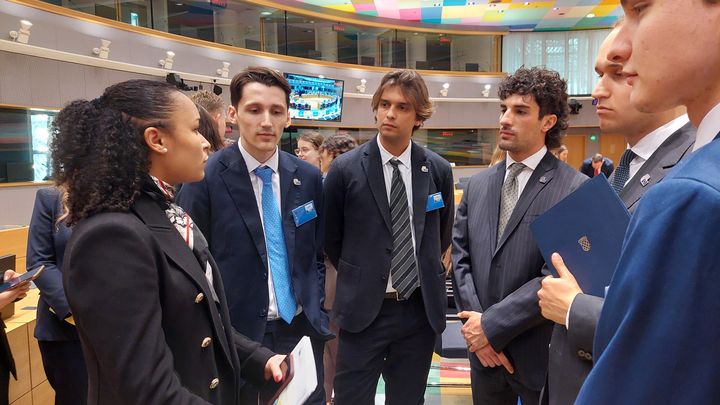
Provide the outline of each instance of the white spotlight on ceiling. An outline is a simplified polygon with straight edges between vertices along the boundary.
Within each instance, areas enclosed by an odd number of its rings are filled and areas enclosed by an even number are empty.
[[[101,46],[99,47],[93,48],[92,52],[100,58],[103,59],[108,59],[110,50],[109,47],[111,45],[111,41],[103,39],[101,39]]]
[[[441,96],[446,97],[448,96],[448,90],[450,86],[450,84],[449,83],[445,83],[442,85],[442,89],[440,91]]]
[[[163,68],[168,69],[172,69],[175,53],[172,51],[167,51],[166,54],[166,58],[159,61],[159,63]]]
[[[9,36],[15,41],[20,43],[27,44],[29,41],[30,34],[30,30],[33,25],[30,21],[26,20],[20,20],[20,29],[17,31],[13,31],[15,30],[9,32]]]
[[[361,79],[360,81],[360,85],[356,86],[357,91],[360,93],[365,93],[366,89],[366,83],[367,83],[366,79]]]
[[[490,90],[492,86],[489,84],[485,84],[484,86],[484,90],[481,92],[483,97],[489,97],[490,93]]]
[[[228,78],[229,74],[229,70],[230,64],[229,62],[222,62],[223,67],[216,70],[217,75],[221,76],[223,78]]]

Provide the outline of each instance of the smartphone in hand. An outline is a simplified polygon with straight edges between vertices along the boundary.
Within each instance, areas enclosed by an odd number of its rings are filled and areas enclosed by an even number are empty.
[[[44,265],[42,265],[35,269],[22,274],[17,278],[4,283],[0,285],[0,293],[7,291],[12,290],[37,279],[41,275],[44,270]]]
[[[280,365],[283,375],[283,377],[280,382],[275,382],[272,378],[261,387],[259,394],[259,404],[266,405],[271,405],[275,402],[291,380],[292,380],[294,373],[292,358],[292,355],[288,354]]]

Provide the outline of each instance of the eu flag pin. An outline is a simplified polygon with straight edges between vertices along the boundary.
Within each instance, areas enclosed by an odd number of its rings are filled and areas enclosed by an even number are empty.
[[[643,187],[647,186],[650,182],[650,176],[649,174],[645,174],[640,180],[641,186]]]
[[[428,168],[424,165],[422,166],[421,167],[421,171],[425,173],[429,172],[428,171]]]
[[[295,186],[299,186],[301,185],[301,181],[299,179],[295,178],[293,179],[293,183]]]

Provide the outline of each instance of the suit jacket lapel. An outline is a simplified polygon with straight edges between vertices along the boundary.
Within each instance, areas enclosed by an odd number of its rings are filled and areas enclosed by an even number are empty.
[[[694,142],[694,130],[691,124],[688,123],[670,136],[651,156],[621,191],[619,195],[627,208],[630,209],[633,205],[637,203],[647,190],[653,185],[661,181],[668,172],[690,151]]]
[[[430,187],[430,166],[423,148],[411,141],[411,161],[412,183],[413,209],[413,222],[415,234],[416,248],[416,252],[420,251],[426,216],[426,208]]]
[[[268,269],[268,261],[263,229],[253,188],[251,183],[247,166],[237,146],[233,146],[227,150],[221,161],[226,168],[220,172],[220,176],[228,191],[236,207],[238,214],[243,220],[250,231],[253,241],[259,254],[262,259],[266,269]]]
[[[385,187],[382,163],[379,148],[377,144],[377,137],[368,142],[363,153],[363,157],[361,163],[366,175],[371,192],[380,210],[383,219],[388,230],[392,232],[389,203]]]
[[[220,337],[220,341],[227,357],[232,360],[231,354],[224,330],[222,320],[216,308],[211,307],[215,305],[212,292],[199,261],[155,201],[145,196],[141,196],[136,201],[133,207],[134,212],[148,228],[154,236],[163,252],[201,289],[206,298],[205,303],[208,307],[212,317],[216,335]],[[219,280],[220,276],[217,271],[213,271],[214,280]]]
[[[533,172],[521,195],[520,196],[506,227],[503,235],[500,235],[500,240],[494,253],[496,253],[505,242],[523,218],[527,210],[537,195],[551,180],[554,174],[554,170],[557,166],[557,161],[549,151],[548,151]]]
[[[301,203],[298,199],[301,185],[296,176],[297,165],[290,157],[279,151],[279,166],[281,202],[281,213],[288,257],[288,262],[291,269],[294,257],[295,237],[295,226],[291,211]]]
[[[488,231],[491,236],[490,240],[494,242],[498,240],[499,236],[497,235],[499,219],[501,192],[504,181],[506,170],[506,161],[504,160],[501,162],[496,164],[491,170],[495,170],[491,177],[491,183],[488,192],[488,202],[491,207],[496,207],[495,215],[490,215],[488,223],[490,228]]]

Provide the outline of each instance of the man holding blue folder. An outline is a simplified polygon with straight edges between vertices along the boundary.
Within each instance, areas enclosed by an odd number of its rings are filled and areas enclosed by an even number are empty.
[[[466,321],[462,329],[470,352],[472,392],[474,404],[493,405],[516,404],[519,395],[525,404],[537,404],[546,376],[548,355],[547,349],[553,325],[541,316],[537,294],[544,276],[543,267],[545,262],[531,234],[529,223],[578,187],[587,177],[555,158],[547,149],[557,147],[568,120],[566,84],[556,72],[540,68],[521,68],[502,82],[499,91],[501,108],[499,148],[507,152],[507,160],[472,177],[469,182],[457,211],[453,235],[453,258],[456,302],[462,319]]]
[[[659,182],[681,159],[690,154],[695,138],[695,130],[687,116],[674,109],[653,113],[642,113],[630,105],[631,86],[627,84],[620,65],[607,59],[608,51],[619,30],[615,28],[605,40],[600,48],[595,67],[600,78],[592,94],[597,101],[597,112],[602,133],[622,134],[629,146],[609,181],[631,214],[636,209],[641,198],[648,189]],[[539,293],[541,310],[545,317],[557,323],[551,339],[548,375],[545,395],[550,405],[572,404],[592,366],[593,354],[592,345],[604,298],[583,293],[573,275],[569,271],[556,278],[550,277],[543,281],[543,286]]]
[[[720,272],[717,267],[720,262],[720,128],[720,50],[720,3],[716,0],[661,1],[628,1],[622,1],[626,18],[608,53],[608,59],[623,65],[622,73],[632,88],[631,103],[641,111],[659,111],[685,104],[691,122],[698,126],[695,152],[646,194],[630,222],[619,263],[608,292],[596,333],[594,345],[595,364],[578,397],[576,404],[720,404],[720,368],[716,365],[720,354],[720,322],[717,315],[720,311]],[[556,267],[562,266],[562,259],[554,257]]]

